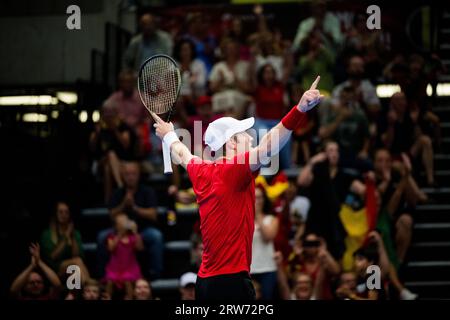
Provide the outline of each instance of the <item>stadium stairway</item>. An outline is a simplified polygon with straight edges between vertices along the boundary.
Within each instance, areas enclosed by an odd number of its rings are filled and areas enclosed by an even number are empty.
[[[435,155],[435,169],[438,188],[426,188],[422,189],[433,199],[433,204],[419,205],[414,215],[415,224],[414,225],[413,242],[408,255],[408,262],[405,268],[404,276],[405,284],[410,290],[418,293],[421,299],[450,299],[450,179],[450,98],[439,98],[438,102],[439,106],[432,109],[441,119],[443,141],[442,148]]]

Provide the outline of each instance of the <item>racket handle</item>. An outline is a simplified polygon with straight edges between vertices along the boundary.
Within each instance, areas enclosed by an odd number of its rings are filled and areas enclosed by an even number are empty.
[[[163,155],[164,167],[164,174],[171,173],[172,173],[172,166],[170,153],[170,149],[163,141],[162,146]]]

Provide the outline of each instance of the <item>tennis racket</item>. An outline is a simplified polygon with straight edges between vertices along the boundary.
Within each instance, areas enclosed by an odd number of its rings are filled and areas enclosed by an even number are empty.
[[[173,108],[179,94],[181,86],[181,76],[180,71],[174,59],[166,55],[159,54],[151,57],[144,62],[140,68],[138,76],[138,91],[141,99],[144,105],[149,112],[153,112],[159,115],[168,113],[166,121],[169,121]],[[164,173],[171,173],[172,170],[169,146],[168,148],[163,142],[162,146],[164,165]]]

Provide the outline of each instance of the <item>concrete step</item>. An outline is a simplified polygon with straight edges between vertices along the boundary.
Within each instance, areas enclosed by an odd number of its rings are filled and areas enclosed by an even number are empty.
[[[427,194],[434,202],[442,204],[449,203],[450,203],[450,188],[446,187],[441,187],[443,188],[422,188],[421,190]]]
[[[415,213],[414,211],[413,217],[416,223],[450,223],[450,205],[442,204],[432,204],[428,205],[421,205],[417,206]]]
[[[450,241],[446,242],[440,241],[442,242],[421,242],[413,243],[410,248],[408,256],[409,260],[416,261],[429,261],[450,260]]]
[[[406,287],[412,291],[419,294],[419,300],[437,300],[446,299],[444,300],[450,299],[450,281],[407,281],[405,284]]]
[[[414,225],[413,236],[413,242],[421,242],[426,241],[435,242],[446,241],[450,241],[450,223],[417,223]]]
[[[450,281],[450,273],[448,272],[450,269],[450,260],[439,260],[435,261],[412,261],[408,263],[403,274],[405,281]]]

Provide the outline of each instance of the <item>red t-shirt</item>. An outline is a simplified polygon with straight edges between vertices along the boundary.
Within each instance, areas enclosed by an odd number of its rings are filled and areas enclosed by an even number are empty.
[[[261,85],[257,87],[254,97],[255,98],[256,116],[263,119],[277,120],[281,119],[284,114],[285,109],[284,104],[284,90],[282,85],[277,83],[271,87],[261,86]]]
[[[254,174],[250,171],[249,160],[249,152],[235,156],[230,164],[227,160],[210,161],[193,158],[186,167],[199,205],[200,221],[200,227],[204,248],[201,265],[197,276],[204,278],[218,275],[250,271],[252,252],[252,244],[254,228],[255,204],[255,191]]]

